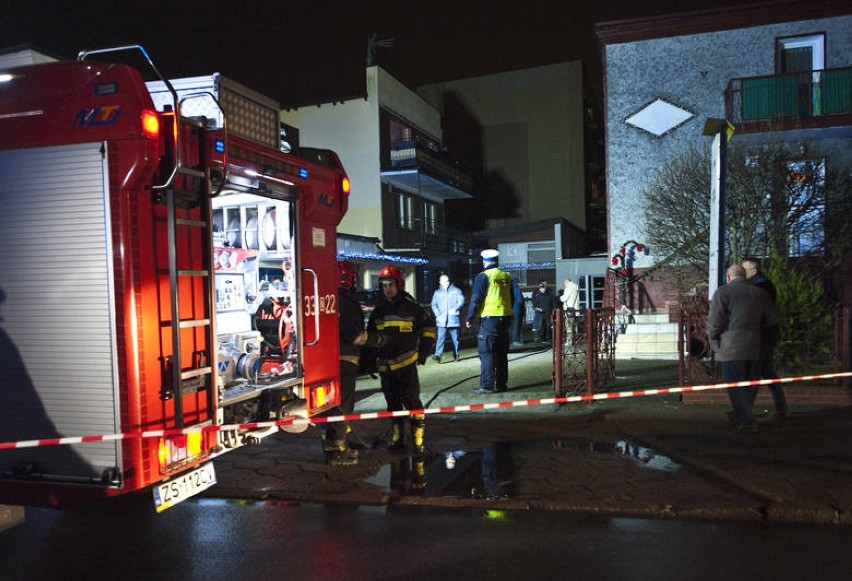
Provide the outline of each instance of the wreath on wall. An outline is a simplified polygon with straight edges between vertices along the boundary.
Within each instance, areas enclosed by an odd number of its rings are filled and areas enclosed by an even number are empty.
[[[622,308],[625,308],[627,297],[627,287],[634,280],[632,275],[635,262],[639,256],[650,254],[649,249],[647,245],[638,242],[634,240],[629,240],[622,244],[617,252],[612,255],[609,270],[612,270],[616,276],[615,285],[620,287],[620,296]]]

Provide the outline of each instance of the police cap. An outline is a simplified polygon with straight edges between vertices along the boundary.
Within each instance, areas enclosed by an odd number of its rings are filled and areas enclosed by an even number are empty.
[[[486,249],[481,252],[481,256],[484,261],[496,261],[499,254],[497,250],[493,249]]]

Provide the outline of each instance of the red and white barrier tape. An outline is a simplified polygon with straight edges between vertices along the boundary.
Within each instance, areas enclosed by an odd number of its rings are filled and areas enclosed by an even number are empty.
[[[609,392],[587,395],[472,404],[410,410],[371,412],[355,414],[307,418],[291,418],[275,421],[185,428],[180,429],[155,430],[90,436],[55,438],[9,442],[0,442],[0,451],[8,449],[50,446],[154,437],[169,437],[197,433],[254,429],[264,429],[276,426],[331,423],[345,421],[352,421],[411,416],[412,415],[450,413],[507,408],[570,403],[589,401],[637,397],[777,384],[848,377],[852,377],[852,371],[828,374],[692,386],[652,389],[644,389],[616,392]]]

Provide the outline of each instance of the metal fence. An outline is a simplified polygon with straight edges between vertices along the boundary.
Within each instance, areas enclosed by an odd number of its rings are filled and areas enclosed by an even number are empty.
[[[678,323],[679,386],[714,383],[716,378],[716,372],[712,357],[712,353],[706,331],[706,324],[709,311],[709,302],[707,296],[700,294],[683,296],[680,303],[671,305],[669,315],[669,321]]]
[[[554,391],[557,397],[584,392],[591,395],[603,388],[605,384],[615,378],[615,343],[616,335],[614,309],[610,306],[597,309],[589,309],[572,312],[556,309],[553,313],[553,381]]]

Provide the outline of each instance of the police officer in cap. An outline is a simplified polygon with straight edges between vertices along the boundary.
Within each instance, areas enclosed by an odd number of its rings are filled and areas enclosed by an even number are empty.
[[[466,322],[467,329],[472,326],[472,320],[476,317],[481,318],[477,337],[478,349],[481,365],[480,386],[473,390],[475,394],[490,394],[506,390],[508,379],[509,329],[513,314],[518,315],[519,305],[515,299],[515,283],[507,272],[500,270],[497,265],[498,251],[493,249],[482,250],[483,271],[475,277]]]

